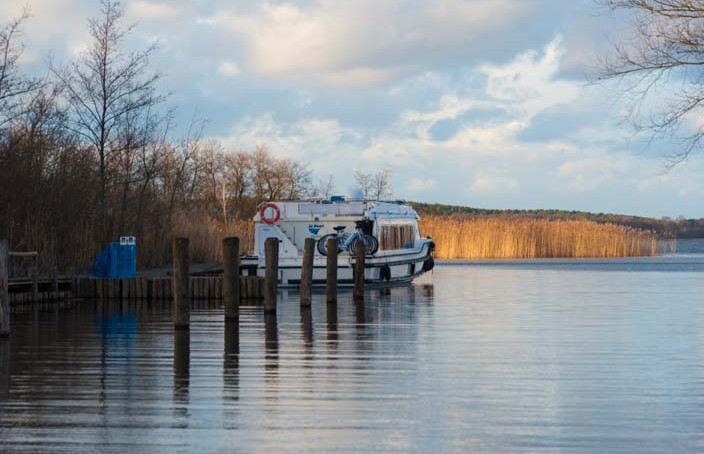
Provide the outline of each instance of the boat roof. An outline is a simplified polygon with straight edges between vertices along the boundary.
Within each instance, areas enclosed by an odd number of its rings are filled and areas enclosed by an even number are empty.
[[[280,201],[268,202],[262,205],[254,218],[255,222],[262,222],[261,213],[264,208],[273,204],[279,211],[281,221],[312,220],[318,220],[322,221],[326,218],[346,218],[357,219],[364,218],[372,220],[387,219],[409,219],[418,220],[419,217],[414,209],[402,201],[352,200],[334,198],[330,200]]]

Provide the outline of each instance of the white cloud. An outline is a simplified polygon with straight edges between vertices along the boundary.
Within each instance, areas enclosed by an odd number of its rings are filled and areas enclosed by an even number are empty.
[[[169,3],[158,3],[141,0],[131,0],[126,7],[126,14],[137,19],[156,20],[164,20],[173,19],[183,14],[183,10],[179,7],[175,6],[173,2]]]
[[[221,61],[218,67],[218,72],[226,76],[235,76],[241,74],[241,69],[237,63],[230,61]]]
[[[438,61],[454,62],[462,58],[476,58],[497,43],[486,40],[490,36],[505,31],[528,16],[538,6],[515,0],[442,0],[430,2],[360,0],[353,2],[341,2],[334,0],[317,0],[303,5],[288,3],[265,3],[249,12],[232,12],[222,11],[214,16],[202,19],[201,23],[220,25],[233,34],[233,39],[244,41],[246,61],[249,70],[256,74],[277,79],[315,80],[333,85],[358,86],[378,84],[400,75],[416,72],[432,67]]]
[[[512,177],[508,177],[499,175],[494,175],[483,172],[477,172],[472,179],[471,184],[469,188],[470,192],[476,195],[493,195],[516,194],[520,187],[518,180]]]
[[[427,191],[434,188],[436,185],[436,180],[432,178],[428,178],[424,179],[420,178],[412,178],[409,182],[407,186],[407,190],[415,193]]]
[[[321,75],[320,79],[327,85],[335,87],[362,87],[384,83],[397,77],[400,71],[396,69],[379,69],[366,67],[368,68],[354,68],[346,70],[329,72]]]
[[[546,46],[541,56],[537,51],[529,51],[520,55],[507,65],[499,66],[486,65],[481,69],[488,77],[487,92],[490,97],[498,101],[503,101],[519,108],[529,115],[533,115],[551,106],[572,102],[580,95],[580,85],[572,81],[556,79],[560,68],[560,62],[564,52],[561,46],[562,37],[558,36]]]
[[[402,100],[409,87],[422,88],[424,84],[433,84],[435,97],[424,101],[425,107],[400,109],[395,123],[374,133],[361,126],[346,126],[334,117],[305,117],[293,122],[279,120],[272,114],[251,117],[236,123],[229,142],[248,147],[265,142],[275,155],[305,162],[318,175],[332,175],[338,188],[352,185],[351,168],[375,170],[392,166],[397,197],[490,207],[519,208],[542,207],[642,214],[648,205],[626,205],[636,197],[662,198],[662,193],[672,193],[680,204],[672,207],[673,213],[689,212],[683,205],[704,192],[695,178],[684,177],[668,180],[655,180],[659,160],[636,157],[625,152],[628,146],[622,127],[606,120],[609,114],[609,106],[602,106],[603,115],[586,117],[584,125],[563,136],[523,142],[519,134],[530,127],[536,116],[558,106],[561,112],[577,112],[594,102],[595,92],[583,89],[579,83],[560,80],[560,40],[552,40],[542,51],[522,53],[504,65],[483,66],[480,70],[465,69],[470,74],[484,74],[483,78],[473,77],[446,78],[437,73],[427,72],[386,91],[388,97]],[[434,141],[430,128],[442,121],[453,121],[457,128],[446,140]],[[490,109],[501,111],[500,116],[465,121],[466,117]],[[516,72],[519,87],[525,84],[531,91],[516,90],[507,82]],[[464,89],[465,80],[475,80],[472,91]]]
[[[533,116],[553,106],[571,101],[580,96],[577,84],[554,79],[559,70],[560,41],[556,38],[541,52],[522,53],[504,66],[483,66],[485,91],[476,90],[473,95],[463,94],[462,79],[439,90],[438,99],[427,108],[402,110],[393,126],[372,135],[361,129],[342,126],[337,120],[330,118],[303,119],[288,125],[276,121],[270,114],[240,122],[233,131],[233,138],[241,143],[267,143],[273,151],[281,155],[313,163],[315,170],[325,174],[356,167],[379,169],[392,165],[397,186],[410,192],[458,194],[456,178],[462,178],[473,196],[490,198],[497,195],[518,194],[521,178],[534,178],[526,175],[527,169],[539,169],[569,178],[570,163],[558,170],[565,159],[579,152],[579,144],[569,141],[521,142],[516,136],[530,125]],[[429,130],[442,120],[457,121],[457,129],[447,140],[435,141]],[[473,113],[498,108],[506,114],[500,118],[464,123],[462,117]],[[503,78],[520,72],[522,83],[532,86],[531,93],[513,92]],[[571,178],[584,186],[589,179],[583,171]],[[424,74],[418,79],[436,84],[439,79],[431,74]],[[343,136],[354,137],[353,141],[342,141]],[[444,179],[437,177],[443,174],[451,175]]]
[[[234,125],[230,135],[219,139],[236,148],[242,148],[251,149],[258,145],[266,145],[271,152],[278,157],[292,159],[308,164],[313,169],[322,174],[328,174],[338,169],[348,169],[352,164],[355,155],[356,146],[346,142],[345,138],[352,141],[359,139],[359,133],[341,126],[337,120],[331,119],[305,119],[292,124],[285,124],[277,122],[272,114],[266,114],[256,118],[247,118]]]
[[[604,153],[597,156],[588,156],[566,161],[559,166],[557,174],[565,179],[568,188],[577,192],[584,192],[593,191],[615,182],[619,175],[628,171],[628,159],[617,159]]]
[[[69,0],[34,0],[30,2],[12,1],[0,1],[0,26],[4,26],[11,20],[19,18],[26,7],[29,13],[29,18],[21,24],[22,35],[17,37],[19,41],[25,45],[25,49],[21,64],[28,64],[42,62],[46,57],[47,50],[63,52],[72,50],[76,45],[66,43],[75,43],[82,40],[85,35],[86,18],[95,11],[86,12],[85,5]]]

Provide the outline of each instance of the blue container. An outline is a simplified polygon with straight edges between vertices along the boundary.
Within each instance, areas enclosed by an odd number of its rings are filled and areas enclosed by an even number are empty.
[[[119,277],[124,278],[136,278],[136,245],[132,244],[123,245],[121,244],[119,248],[118,271]]]
[[[136,244],[133,237],[122,237],[120,242],[111,242],[108,248],[102,251],[95,257],[94,262],[95,275],[98,277],[117,278],[132,278],[136,277]],[[131,239],[131,241],[125,241],[125,238]]]

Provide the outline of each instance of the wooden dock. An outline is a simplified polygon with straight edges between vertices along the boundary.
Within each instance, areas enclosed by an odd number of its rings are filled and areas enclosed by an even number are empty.
[[[34,293],[32,289],[32,282],[24,280],[9,283],[9,299],[11,305],[71,299],[118,300],[162,300],[173,299],[173,277],[139,277],[131,279],[119,279],[84,277],[58,279],[58,292],[54,291],[55,280],[38,280],[38,292]],[[190,276],[190,299],[195,300],[223,299],[223,276]],[[240,276],[240,282],[239,291],[241,299],[262,299],[264,294],[263,278],[252,276]]]
[[[145,278],[140,277],[132,279],[82,278],[75,279],[75,298],[104,300],[105,299],[152,300],[173,299],[174,295],[173,278],[169,277],[153,278]],[[223,278],[219,276],[197,277],[191,275],[189,287],[190,296],[191,300],[212,299],[223,299]],[[259,299],[263,297],[263,278],[252,276],[240,276],[240,297],[244,299]]]

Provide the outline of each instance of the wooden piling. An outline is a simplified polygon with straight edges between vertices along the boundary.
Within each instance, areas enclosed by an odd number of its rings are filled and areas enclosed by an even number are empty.
[[[173,366],[174,388],[174,396],[179,400],[187,398],[188,394],[190,374],[190,330],[176,330],[174,333],[174,349]]]
[[[302,334],[303,340],[308,354],[312,353],[310,350],[313,345],[314,338],[313,331],[312,310],[310,306],[302,306],[300,309],[300,314]]]
[[[270,238],[265,239],[265,284],[264,307],[264,313],[276,313],[278,277],[278,262],[279,242],[278,238]]]
[[[300,293],[300,307],[310,307],[311,304],[312,294],[313,267],[314,255],[315,240],[311,238],[305,238],[301,272]]]
[[[353,298],[355,302],[364,302],[365,258],[365,246],[362,240],[356,242],[355,252],[354,277],[354,285]]]
[[[333,304],[337,303],[337,282],[338,268],[337,270],[338,262],[338,240],[335,238],[329,238],[327,241],[327,262],[326,266],[327,268],[326,291],[326,300],[328,304]]]
[[[38,282],[39,274],[38,266],[36,262],[31,269],[32,292],[33,302],[38,302],[39,300]]]
[[[58,266],[53,266],[51,272],[53,297],[55,301],[59,301],[59,292],[58,271]]]
[[[224,304],[225,320],[236,320],[239,316],[240,294],[239,259],[239,238],[235,237],[223,238],[223,258],[224,264],[223,287]]]
[[[173,246],[173,290],[174,312],[174,329],[188,329],[190,322],[189,273],[189,257],[188,250],[189,242],[188,238],[183,238],[179,237],[174,239]]]
[[[239,354],[239,325],[238,320],[230,319],[226,319],[225,323],[224,334],[224,348],[226,357]]]
[[[6,341],[0,343],[0,398],[6,399],[9,394],[10,386],[10,342]]]
[[[4,239],[0,241],[0,338],[8,338],[10,335],[10,315],[8,277],[8,242]]]

